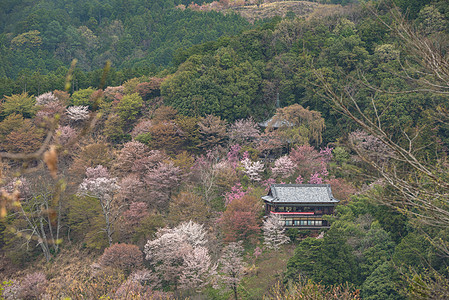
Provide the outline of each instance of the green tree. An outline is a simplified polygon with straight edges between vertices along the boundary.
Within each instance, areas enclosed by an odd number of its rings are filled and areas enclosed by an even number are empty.
[[[26,118],[32,118],[36,111],[35,103],[35,99],[33,96],[29,96],[28,93],[23,93],[21,94],[17,94],[10,96],[5,96],[4,101],[0,106],[1,112],[1,116],[4,118],[14,113],[19,114]]]
[[[44,32],[43,37],[43,41],[46,46],[47,47],[51,50],[54,50],[59,42],[61,42],[64,32],[64,30],[60,23],[56,20],[54,20],[48,24],[47,30]]]
[[[307,109],[298,104],[295,104],[290,106],[278,109],[275,115],[268,124],[267,130],[272,130],[276,127],[279,127],[275,132],[280,136],[283,141],[288,141],[293,144],[306,144],[310,141],[318,145],[322,142],[322,133],[325,127],[325,122],[320,112]]]
[[[400,276],[396,270],[395,266],[390,262],[385,262],[378,266],[370,276],[366,279],[361,288],[361,295],[363,299],[370,300],[384,299],[387,300],[401,300],[407,298],[399,293],[400,289],[401,281]]]
[[[342,236],[342,232],[335,229],[330,229],[322,240],[308,238],[301,242],[295,250],[294,256],[288,261],[286,274],[286,278],[290,280],[298,280],[300,275],[308,277],[316,282],[320,282],[326,285],[334,285],[348,282],[354,284],[360,284],[360,272],[353,250]]]
[[[352,249],[346,242],[346,241],[339,231],[335,230],[330,230],[325,236],[321,246],[316,266],[313,267],[314,269],[313,279],[317,282],[321,282],[326,285],[330,285],[341,284],[347,282],[355,284],[360,284],[360,271],[356,261],[356,258],[352,251]]]
[[[21,34],[17,36],[11,40],[11,46],[15,49],[31,48],[35,48],[39,47],[42,43],[42,39],[38,30],[33,30]]]
[[[431,249],[430,244],[427,240],[425,236],[412,232],[405,236],[397,246],[394,251],[393,260],[397,265],[401,265],[410,266],[417,268],[424,268],[429,258]]]
[[[134,94],[126,95],[121,99],[116,108],[117,109],[117,113],[123,121],[129,123],[135,120],[140,113],[143,105],[143,101],[141,97],[140,97],[138,93],[132,93]]]
[[[314,271],[314,266],[317,262],[319,258],[321,248],[322,240],[317,239],[308,237],[299,244],[296,248],[293,257],[290,258],[287,264],[287,268],[285,274],[285,278],[288,280],[297,281],[300,277],[305,277],[312,278]]]
[[[362,246],[356,250],[363,252],[362,253],[363,260],[360,264],[362,278],[366,278],[371,275],[376,268],[389,260],[392,256],[395,244],[392,241],[388,233],[384,230],[381,227],[377,221],[371,223],[371,225],[369,230],[361,240],[359,245]]]
[[[68,225],[72,231],[72,237],[83,244],[85,247],[97,249],[102,249],[108,246],[108,242],[106,236],[102,230],[105,226],[105,220],[102,214],[100,203],[96,198],[84,196],[77,196],[73,195],[68,202],[68,211],[67,215],[68,219]]]
[[[122,141],[127,138],[127,134],[126,136],[124,129],[125,123],[118,115],[113,113],[114,114],[110,114],[105,122],[103,133],[110,141],[114,143],[118,143]]]
[[[92,95],[95,91],[96,90],[90,87],[85,89],[79,90],[73,93],[69,101],[70,105],[79,106],[89,106],[90,110],[92,108],[92,104],[91,97]]]
[[[212,114],[230,120],[245,118],[255,109],[259,114],[264,106],[259,95],[263,63],[250,61],[241,59],[231,47],[217,49],[215,56],[207,54],[203,55],[194,55],[181,65],[173,76],[167,78],[161,85],[161,92],[167,104],[175,108],[184,115],[199,116],[207,114]]]

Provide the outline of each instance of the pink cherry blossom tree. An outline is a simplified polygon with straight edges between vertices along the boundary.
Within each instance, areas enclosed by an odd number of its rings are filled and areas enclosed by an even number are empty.
[[[229,137],[232,142],[243,144],[247,144],[256,139],[260,137],[260,132],[259,127],[255,121],[251,118],[247,119],[241,119],[234,122],[230,127],[228,131]]]
[[[136,161],[138,161],[142,159],[148,155],[149,149],[146,145],[140,142],[136,141],[132,141],[124,144],[118,155],[117,159],[116,168],[120,173],[125,174],[131,172],[134,165]]]
[[[270,190],[271,185],[276,183],[276,180],[272,178],[268,178],[267,180],[262,181],[262,185],[265,187],[265,191],[268,192],[269,188]]]
[[[236,144],[231,146],[229,151],[227,154],[227,159],[231,166],[235,169],[237,168],[239,161],[239,153],[241,149],[241,146],[238,144]]]
[[[273,175],[273,176],[277,177],[286,178],[290,177],[295,171],[297,166],[296,165],[290,158],[290,157],[286,155],[279,158],[274,162],[274,166],[271,168]]]
[[[138,202],[146,201],[148,190],[146,184],[143,182],[138,174],[133,173],[128,175],[120,180],[120,187],[119,191],[117,195],[121,202],[125,203]]]
[[[293,163],[297,165],[299,173],[303,178],[307,178],[311,174],[322,171],[322,157],[318,151],[314,147],[307,145],[303,145],[297,147],[292,150],[289,156]]]
[[[379,139],[376,137],[365,132],[361,130],[356,130],[349,135],[349,140],[353,147],[363,156],[365,156],[379,164],[384,164],[391,158],[395,157],[390,148]]]
[[[60,145],[64,146],[73,140],[77,135],[76,131],[71,127],[67,125],[68,126],[63,126],[58,128],[56,132],[56,140]]]
[[[199,247],[195,247],[190,251],[186,252],[183,258],[184,262],[184,269],[179,278],[180,288],[185,289],[194,288],[202,288],[210,282],[210,276],[215,268],[212,264],[208,249],[204,247],[200,246]]]
[[[312,184],[321,184],[323,183],[323,179],[320,177],[320,173],[317,172],[315,173],[310,176],[309,183]]]
[[[232,187],[230,192],[225,193],[225,205],[226,205],[230,204],[233,200],[240,199],[247,194],[248,194],[249,191],[245,191],[240,183],[237,183]]]
[[[160,162],[155,168],[148,172],[144,176],[144,182],[148,187],[148,199],[151,199],[151,203],[160,209],[167,208],[171,194],[172,194],[172,190],[179,186],[181,180],[181,176],[182,170],[178,167],[174,166],[173,162]]]

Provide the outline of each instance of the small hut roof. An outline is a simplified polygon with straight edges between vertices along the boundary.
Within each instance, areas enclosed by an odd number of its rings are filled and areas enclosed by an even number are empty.
[[[259,126],[265,128],[269,127],[270,126],[273,128],[288,127],[292,127],[295,125],[285,120],[279,120],[273,121],[274,116],[269,119],[265,121],[258,123]]]

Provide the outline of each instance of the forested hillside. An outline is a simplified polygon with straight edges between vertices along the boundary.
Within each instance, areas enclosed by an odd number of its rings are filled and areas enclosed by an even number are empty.
[[[337,8],[318,10],[304,17],[291,13],[250,23],[230,10],[204,11],[211,4],[182,1],[97,1],[2,1],[1,8],[1,68],[0,143],[1,171],[0,226],[0,299],[309,299],[448,299],[449,225],[447,153],[449,148],[448,112],[449,66],[448,62],[449,4],[445,1],[377,1],[358,4],[353,1],[317,1]],[[331,227],[315,230],[283,227],[283,221],[275,216],[265,217],[263,197],[272,184],[329,184],[339,202],[334,215],[324,217]],[[213,4],[225,7],[264,6],[257,2],[220,1]]]
[[[188,1],[113,1],[54,1],[42,0],[40,1],[1,1],[0,29],[1,47],[0,58],[3,62],[0,71],[0,77],[15,78],[30,71],[38,71],[44,74],[63,66],[67,67],[73,59],[77,59],[79,68],[84,71],[89,71],[102,68],[106,60],[110,60],[115,68],[128,68],[160,66],[167,66],[170,62],[174,51],[179,48],[186,48],[199,43],[216,39],[223,35],[233,35],[250,26],[243,18],[233,14],[225,15],[213,12],[195,12],[191,10],[179,10],[174,7],[179,4],[188,4]]]

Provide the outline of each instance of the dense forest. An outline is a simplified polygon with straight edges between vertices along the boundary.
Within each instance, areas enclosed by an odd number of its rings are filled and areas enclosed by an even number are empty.
[[[113,0],[102,1],[12,0],[0,3],[0,145],[1,169],[0,178],[0,299],[442,299],[449,298],[449,196],[448,175],[449,3],[443,0],[353,1],[314,1],[314,10],[297,16],[292,12],[251,23],[232,8],[252,5],[261,9],[276,1],[173,1]],[[326,217],[331,227],[321,230],[285,229],[278,217],[266,217],[262,198],[274,183],[330,184],[334,197],[340,200],[334,215]]]

